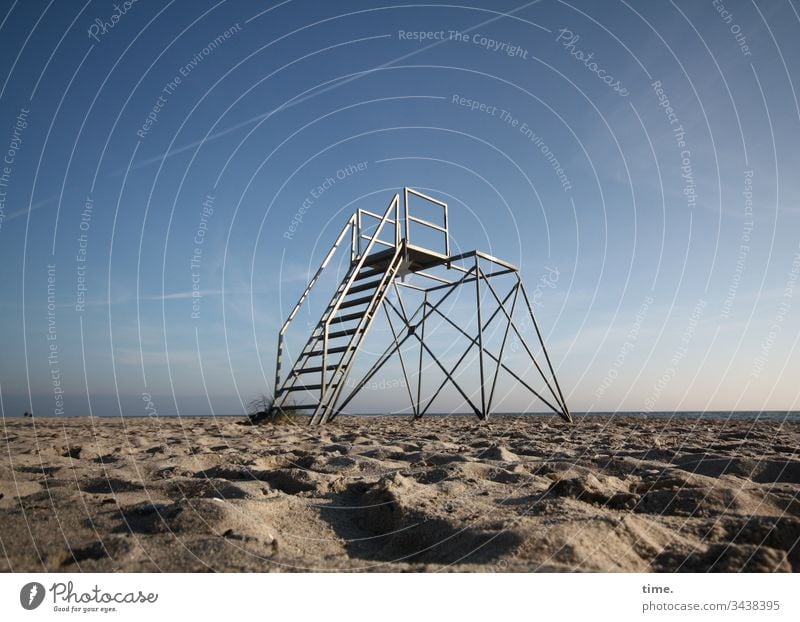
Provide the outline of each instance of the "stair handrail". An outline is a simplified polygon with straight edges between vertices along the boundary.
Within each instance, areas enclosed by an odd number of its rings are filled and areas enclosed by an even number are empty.
[[[337,313],[344,297],[351,287],[374,245],[384,226],[388,220],[392,210],[395,210],[395,222],[399,224],[399,214],[400,196],[398,192],[394,197],[390,203],[381,219],[375,232],[371,237],[366,249],[358,259],[357,264],[352,270],[349,278],[342,292],[326,320],[323,326],[323,341],[321,369],[320,405],[325,397],[325,375],[327,363],[328,339],[329,326],[336,313]]]
[[[387,222],[391,223],[395,228],[394,242],[390,242],[376,238],[377,230],[373,236],[362,233],[362,216],[368,216],[380,222],[385,217],[365,209],[359,208],[356,213],[357,217],[357,238],[356,255],[360,256],[361,239],[369,241],[374,238],[376,243],[391,248],[393,248],[400,245],[400,232],[401,222],[399,216],[399,205],[394,219],[388,219]]]
[[[356,239],[356,216],[354,213],[350,218],[345,225],[334,243],[331,247],[322,263],[312,278],[279,331],[277,353],[274,391],[276,394],[280,385],[280,373],[284,343],[284,336],[288,328],[308,296],[311,290],[334,255],[349,229],[351,234],[351,262],[355,259]]]
[[[390,280],[396,276],[400,266],[398,262],[403,247],[398,244],[387,269],[382,276],[364,315],[356,330],[360,332],[365,321],[371,310],[374,311],[376,300],[380,293],[385,291],[388,287],[387,279]],[[329,401],[329,405],[333,405],[338,399],[346,379],[347,373],[343,368],[347,356],[353,357],[350,345],[344,354],[332,376],[333,377],[340,373],[343,374],[334,390],[333,396]],[[326,422],[330,411],[326,404],[325,412],[319,412],[322,423]],[[364,337],[369,327],[368,323],[360,337]],[[322,397],[320,403],[320,409],[322,406]]]

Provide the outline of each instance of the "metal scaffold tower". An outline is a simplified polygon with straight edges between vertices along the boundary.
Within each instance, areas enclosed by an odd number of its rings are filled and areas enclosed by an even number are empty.
[[[488,419],[498,397],[498,379],[504,377],[523,388],[554,413],[571,423],[572,419],[534,315],[533,306],[516,266],[477,250],[451,255],[447,204],[411,188],[404,188],[402,197],[396,193],[383,215],[362,209],[351,216],[279,331],[277,353],[274,399],[271,410],[254,417],[254,421],[288,410],[308,412],[311,425],[333,421],[390,359],[398,356],[414,418],[423,417],[446,386],[454,387],[471,410],[481,419]],[[349,236],[349,267],[288,373],[282,377],[286,332],[328,265]],[[359,351],[381,310],[391,331],[391,342],[358,381],[348,380]],[[436,353],[431,339],[434,320],[438,329],[445,326],[468,345],[449,368]],[[474,288],[473,327],[454,321],[443,305],[460,288]],[[410,201],[440,213],[439,224],[412,214]],[[432,394],[422,397],[423,369],[439,370]],[[525,359],[525,369],[515,369],[509,363],[509,349],[513,349],[515,359]],[[411,311],[400,291],[411,292],[420,300]],[[470,366],[477,368],[478,381],[467,384],[464,369]],[[407,359],[409,344],[419,348],[413,364]],[[426,355],[429,367],[422,367]]]

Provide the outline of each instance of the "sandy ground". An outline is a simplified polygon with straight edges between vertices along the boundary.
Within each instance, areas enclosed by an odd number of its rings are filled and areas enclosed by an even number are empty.
[[[0,432],[0,569],[7,571],[302,571],[314,570],[431,571],[788,571],[800,569],[800,424],[586,417],[569,426],[556,418],[496,418],[487,426],[467,417],[440,417],[411,422],[403,418],[350,417],[321,429],[298,425],[246,427],[231,419],[6,419]]]

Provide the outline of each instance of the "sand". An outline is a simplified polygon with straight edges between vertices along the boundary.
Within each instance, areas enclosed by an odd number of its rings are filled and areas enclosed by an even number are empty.
[[[451,416],[412,421],[397,417],[342,417],[324,429],[291,424],[250,427],[233,418],[131,419],[6,419],[0,432],[0,569],[8,571],[702,571],[790,571],[800,569],[800,423],[673,420],[637,417],[580,417],[572,427],[559,420],[539,417],[493,419],[487,426],[474,418]]]

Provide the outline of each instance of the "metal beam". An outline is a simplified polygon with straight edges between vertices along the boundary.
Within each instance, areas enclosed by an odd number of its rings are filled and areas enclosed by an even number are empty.
[[[413,396],[411,392],[410,384],[407,373],[401,349],[398,346],[397,350],[403,375],[414,415],[416,416],[416,411]],[[397,334],[386,306],[386,299],[382,307],[385,314],[393,337],[393,341],[397,344]]]
[[[451,370],[451,375],[454,374],[460,364],[475,344],[477,338],[471,336],[448,317],[437,309],[436,312],[439,315],[463,334],[466,338],[470,340],[470,343],[466,349],[459,358]],[[447,377],[439,386],[436,390],[433,395],[428,401],[425,408],[421,412],[420,417],[424,415],[430,407],[435,399],[447,383]],[[496,309],[484,325],[484,329],[489,326],[499,312],[499,309]],[[510,291],[505,300],[511,295]],[[487,351],[490,356],[492,355]]]
[[[509,320],[506,325],[495,371],[488,403],[488,408],[490,412],[495,390],[500,369],[500,361],[502,361],[504,351],[511,324]],[[513,317],[519,291],[519,281],[512,289],[514,296],[511,307],[510,316]],[[507,300],[507,296],[503,301]]]
[[[572,422],[572,418],[569,410],[558,382],[557,376],[554,370],[537,322],[534,315],[532,305],[527,295],[524,285],[520,281],[520,285],[525,300],[541,346],[543,351],[549,368],[561,400],[561,405],[563,406],[566,417],[569,422]]]
[[[525,348],[528,354],[552,395],[554,400],[563,408],[563,406],[537,361],[535,357],[521,333],[518,329],[512,317],[506,312],[501,303],[501,308],[511,324],[520,341]],[[498,303],[500,303],[500,299],[491,284],[487,281],[487,285]]]
[[[485,380],[484,365],[483,330],[481,312],[481,303],[480,280],[481,271],[480,269],[479,258],[476,254],[475,261],[476,280],[475,281],[478,337],[479,357],[480,382],[481,402],[481,419],[486,419],[488,415],[486,407]]]
[[[420,344],[419,354],[417,382],[417,389],[416,412],[415,417],[419,419],[422,415],[420,411],[422,383],[423,348]],[[423,309],[427,304],[428,292],[425,292],[423,299]],[[421,337],[424,341],[425,323],[423,319],[421,330],[422,334]]]
[[[392,346],[390,346],[353,391],[330,416],[328,420],[335,418],[348,403],[354,398],[356,394],[369,380],[389,359],[393,353]],[[469,276],[471,272],[464,275],[461,280],[453,284],[450,291],[445,294],[427,313],[424,310],[421,322],[424,322],[428,315],[434,312],[438,307],[442,303],[446,300],[463,280]],[[401,346],[403,342],[413,334],[409,331],[411,327],[409,323],[406,327],[408,333],[398,345]],[[394,308],[390,301],[386,300],[389,305]],[[419,312],[419,308],[415,313],[414,316]]]
[[[500,359],[487,349],[486,354],[491,357],[494,361],[499,362],[502,368],[552,410],[556,414],[563,416],[562,411],[554,406],[544,397],[534,389],[517,374],[506,365],[500,361]],[[438,310],[436,312],[446,321],[459,331],[471,341],[470,348],[476,342],[476,337],[471,337],[449,318]],[[498,308],[495,313],[499,313],[500,309]],[[487,324],[494,318],[490,318]],[[511,295],[510,291],[506,298]]]

